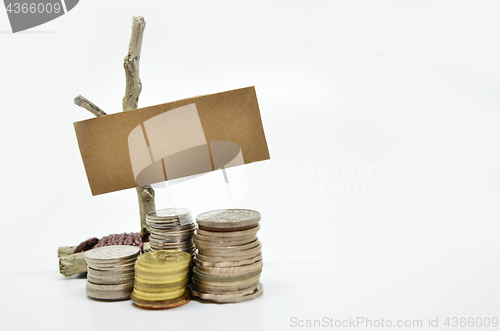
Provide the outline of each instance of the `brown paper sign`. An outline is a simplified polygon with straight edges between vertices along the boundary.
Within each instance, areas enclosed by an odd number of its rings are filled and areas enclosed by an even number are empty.
[[[231,91],[191,98],[154,106],[108,115],[74,123],[77,139],[93,196],[138,186],[145,186],[162,181],[194,175],[220,169],[270,159],[254,87],[248,87]]]

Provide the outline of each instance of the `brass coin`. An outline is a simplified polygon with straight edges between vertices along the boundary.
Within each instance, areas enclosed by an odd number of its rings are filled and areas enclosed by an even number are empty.
[[[190,300],[190,291],[186,291],[186,292],[183,296],[171,300],[157,301],[148,301],[137,299],[134,294],[130,294],[130,299],[132,300],[133,304],[139,307],[147,309],[165,309],[178,307],[187,304]]]
[[[139,264],[146,267],[158,267],[165,266],[165,267],[177,265],[188,265],[191,260],[191,254],[181,251],[172,251],[160,250],[142,254],[138,257],[137,262]]]
[[[180,281],[175,283],[163,284],[145,284],[141,282],[137,281],[134,284],[134,288],[135,288],[142,291],[149,292],[159,292],[178,289],[181,288],[186,288],[188,281],[188,277],[185,277],[184,279]]]
[[[139,282],[144,284],[155,285],[161,285],[172,284],[177,283],[185,279],[187,275],[187,273],[184,274],[178,277],[168,278],[158,278],[154,279],[144,278],[138,277],[136,274],[135,279],[135,283]]]
[[[141,291],[135,288],[134,287],[133,292],[133,293],[136,298],[140,300],[149,301],[161,301],[174,299],[179,297],[185,294],[187,288],[183,288],[177,289],[161,292],[147,292]]]

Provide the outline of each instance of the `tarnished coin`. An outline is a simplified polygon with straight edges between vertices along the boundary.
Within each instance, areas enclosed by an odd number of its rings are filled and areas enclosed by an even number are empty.
[[[236,231],[240,229],[255,226],[257,225],[261,218],[260,213],[256,211],[243,209],[226,209],[220,210],[211,211],[200,214],[196,217],[196,221],[201,229],[205,229],[217,231],[226,230]]]
[[[219,241],[213,240],[209,241],[201,240],[195,236],[193,240],[197,247],[208,248],[224,247],[239,246],[251,243],[256,241],[257,237],[254,235],[252,236],[236,240],[217,240]]]
[[[244,274],[234,275],[211,275],[203,273],[197,269],[197,265],[193,269],[193,280],[200,282],[212,282],[217,283],[232,282],[244,280],[254,277],[261,274],[262,270],[263,269],[259,269],[255,271]]]
[[[111,277],[128,276],[132,276],[132,278],[134,274],[134,270],[133,268],[129,270],[125,271],[121,270],[117,271],[103,271],[95,269],[89,266],[87,266],[87,271],[88,275],[92,275],[95,278],[107,278]]]
[[[200,260],[197,256],[194,260],[195,264],[202,266],[211,267],[234,267],[251,264],[262,260],[262,256],[260,252],[257,256],[251,258],[245,259],[239,259],[235,261],[219,261],[221,262],[206,261]]]
[[[173,299],[169,300],[159,301],[149,301],[137,299],[134,294],[130,294],[130,297],[134,305],[135,305],[141,308],[150,309],[166,309],[178,307],[187,304],[190,300],[190,291],[186,291],[184,295],[178,298]]]
[[[251,300],[259,297],[263,295],[263,288],[262,284],[259,284],[256,290],[255,289],[252,293],[248,293],[247,294],[248,290],[243,290],[235,293],[229,294],[219,294],[207,293],[199,292],[193,289],[191,290],[192,296],[205,300],[220,303],[236,303]]]
[[[228,292],[233,292],[243,290],[251,287],[256,286],[261,282],[258,276],[254,280],[244,283],[228,286],[213,286],[201,283],[194,281],[192,284],[192,288],[200,292],[209,293],[222,294]]]
[[[250,244],[238,246],[209,248],[204,248],[198,247],[198,253],[204,256],[221,257],[238,257],[241,259],[243,259],[254,254],[256,255],[261,252],[262,244],[257,240]]]
[[[94,278],[90,275],[87,275],[87,280],[92,283],[96,284],[109,285],[116,285],[125,284],[127,283],[134,282],[134,276],[125,278],[104,278],[106,279],[100,278]]]
[[[115,245],[113,246],[107,246],[96,248],[89,250],[84,253],[84,258],[87,264],[91,264],[95,263],[106,262],[112,264],[116,262],[120,262],[128,260],[138,256],[140,252],[139,248],[135,246],[123,245]]]
[[[216,256],[204,255],[199,252],[197,252],[196,257],[198,260],[206,262],[228,262],[239,261],[245,259],[249,259],[254,257],[261,253],[261,246],[259,246],[252,249],[245,251],[240,251],[237,255],[231,256]]]
[[[162,266],[166,267],[178,265],[183,265],[187,266],[191,260],[191,254],[181,251],[171,251],[159,250],[161,251],[156,251],[145,253],[139,256],[137,260],[137,263],[143,266],[157,268]]]
[[[201,273],[212,275],[238,275],[250,273],[258,270],[262,270],[263,265],[262,260],[252,263],[252,264],[234,267],[208,267],[204,266],[196,265],[195,270]]]
[[[126,272],[133,271],[135,263],[131,263],[131,264],[124,265],[120,265],[112,267],[97,266],[94,264],[89,264],[89,267],[90,265],[92,269],[103,272],[117,272],[115,273],[122,272]]]
[[[195,279],[196,282],[209,286],[218,287],[224,287],[224,288],[228,287],[243,286],[254,282],[260,279],[260,273],[255,275],[254,275],[246,279],[233,281],[229,282],[222,282],[206,280]]]
[[[87,280],[86,286],[88,290],[99,292],[110,292],[124,290],[122,291],[132,290],[134,283],[133,281],[128,283],[122,284],[113,285],[109,285],[95,284],[88,281]]]
[[[244,237],[252,235],[255,235],[260,229],[260,225],[257,224],[257,225],[249,229],[245,230],[234,231],[226,232],[220,232],[208,231],[200,229],[197,229],[196,234],[199,236],[207,237],[212,238],[231,238]]]

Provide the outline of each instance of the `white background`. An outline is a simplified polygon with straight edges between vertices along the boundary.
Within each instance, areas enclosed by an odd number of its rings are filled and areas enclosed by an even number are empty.
[[[0,135],[2,190],[2,248],[0,252],[0,279],[2,286],[0,325],[1,330],[65,328],[72,330],[128,329],[271,330],[292,328],[290,319],[342,319],[365,317],[374,320],[423,320],[425,330],[429,317],[438,319],[442,330],[446,317],[500,317],[499,127],[500,123],[500,2],[492,1],[170,1],[82,0],[72,11],[52,22],[12,35],[5,10],[0,10],[0,101],[2,116]],[[255,85],[272,160],[228,170],[236,206],[261,211],[261,238],[265,265],[261,280],[266,291],[263,297],[251,302],[229,305],[192,303],[174,310],[154,312],[134,308],[130,301],[103,304],[86,298],[84,277],[65,278],[58,273],[57,246],[75,245],[90,237],[139,230],[139,220],[134,189],[92,197],[78,149],[73,122],[93,117],[87,111],[74,105],[73,98],[81,93],[109,113],[120,111],[124,88],[123,58],[127,51],[133,15],[143,15],[147,21],[141,60],[142,91],[139,106],[155,105],[187,97]],[[157,191],[157,207],[184,206],[196,213],[232,205],[220,171]]]

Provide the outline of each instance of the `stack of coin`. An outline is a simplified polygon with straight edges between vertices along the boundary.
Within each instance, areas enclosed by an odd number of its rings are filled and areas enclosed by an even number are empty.
[[[142,254],[137,260],[135,267],[135,281],[131,299],[134,304],[142,308],[153,309],[162,309],[178,307],[189,302],[190,298],[190,294],[187,289],[188,275],[188,267],[192,256],[188,253],[180,251],[169,251],[161,250]]]
[[[96,248],[84,252],[84,258],[87,263],[87,276],[86,292],[89,298],[104,300],[118,300],[129,299],[134,283],[134,265],[140,252],[139,247],[124,245],[109,246]]]
[[[163,250],[181,250],[193,254],[196,248],[193,242],[193,236],[196,226],[192,219],[190,210],[185,208],[169,208],[152,211],[146,214],[146,222],[150,229],[151,234],[149,237],[150,246],[152,251]]]
[[[198,229],[194,237],[194,241],[197,246],[197,251],[195,257],[195,266],[193,271],[192,296],[204,300],[222,303],[235,303],[250,300],[263,295],[263,289],[260,283],[260,276],[263,266],[261,250],[262,246],[256,235],[260,228],[259,223],[261,217],[260,213],[252,210],[233,209],[219,210],[203,213],[197,216]]]
[[[149,227],[151,233],[149,237],[150,247],[150,251],[168,250],[185,251],[193,256],[196,249],[193,238],[196,226],[192,218],[190,209],[184,208],[168,208],[149,212],[146,215],[146,222]],[[192,272],[194,265],[193,259],[191,259],[191,263],[189,267],[189,283],[191,280]]]

